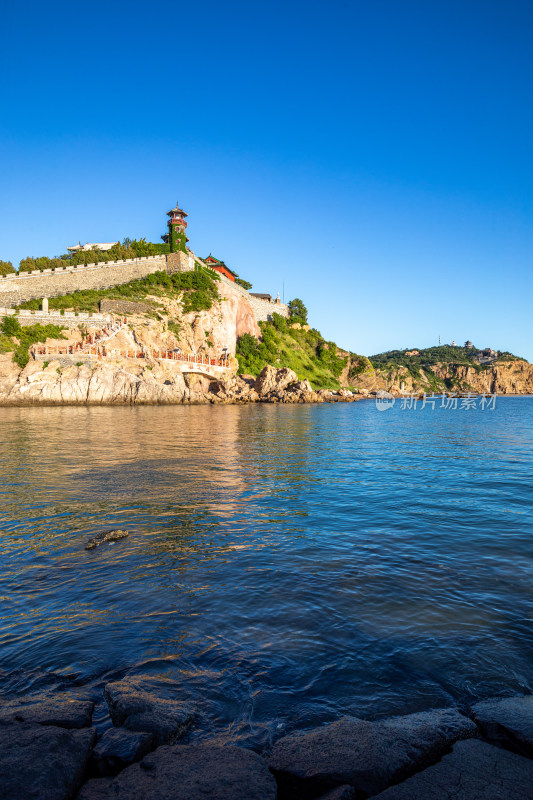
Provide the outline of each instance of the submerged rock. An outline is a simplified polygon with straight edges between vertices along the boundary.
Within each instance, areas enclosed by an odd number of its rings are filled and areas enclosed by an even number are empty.
[[[450,754],[444,756],[439,763],[417,774],[400,784],[392,787],[376,796],[375,800],[457,800],[533,800],[533,762],[528,759],[478,740],[457,742]]]
[[[85,547],[86,550],[90,550],[94,549],[104,542],[114,542],[129,536],[129,531],[120,529],[111,529],[99,533],[93,538],[89,539]]]
[[[336,788],[329,791],[325,794],[320,796],[319,800],[355,800],[357,795],[356,791],[353,787],[348,785],[344,785]]]
[[[14,722],[16,723],[0,723],[0,795],[3,800],[70,800],[84,779],[91,747],[96,737],[94,729],[78,730],[67,730],[58,727]]]
[[[533,695],[516,697],[502,698],[494,698],[479,702],[472,706],[471,710],[475,720],[489,739],[507,744],[529,756],[533,757]]]
[[[265,760],[252,751],[230,746],[215,746],[208,744],[163,746],[146,757],[141,763],[130,766],[113,779],[97,779],[89,781],[80,792],[77,800],[265,800],[275,800],[277,791],[275,780],[269,771]]]
[[[152,733],[155,745],[174,743],[182,737],[194,718],[195,709],[190,705],[181,701],[159,697],[152,692],[145,689],[139,679],[127,679],[107,684],[104,689],[104,694],[114,726],[123,726],[132,731],[147,732]]]
[[[118,771],[142,758],[151,751],[153,744],[153,737],[151,733],[130,731],[123,728],[109,728],[102,736],[95,747],[93,753],[93,758],[99,775],[104,776],[115,775]]]
[[[94,702],[89,698],[65,692],[59,692],[53,695],[36,695],[0,703],[0,721],[29,722],[44,725],[52,725],[69,729],[77,729],[90,726]]]
[[[280,784],[296,797],[315,796],[329,788],[347,784],[368,795],[375,794],[437,760],[459,739],[475,736],[478,731],[474,723],[454,709],[441,709],[372,722],[353,717],[346,717],[329,725],[306,732],[292,734],[279,740],[274,746],[271,754],[270,765]]]

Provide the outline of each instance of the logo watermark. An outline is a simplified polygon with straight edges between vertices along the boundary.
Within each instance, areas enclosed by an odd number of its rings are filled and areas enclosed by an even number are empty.
[[[438,409],[468,411],[478,410],[483,411],[494,411],[497,394],[478,394],[468,393],[464,394],[446,393],[439,395],[415,394],[403,395],[399,398],[395,398],[389,392],[382,392],[375,399],[377,411],[385,411],[393,407],[398,400],[401,410],[421,410],[429,406],[433,410]]]

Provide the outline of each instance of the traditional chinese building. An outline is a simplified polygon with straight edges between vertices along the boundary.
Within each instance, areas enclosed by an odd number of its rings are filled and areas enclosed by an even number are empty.
[[[226,277],[230,280],[234,282],[237,274],[232,271],[224,262],[217,259],[210,254],[207,258],[203,259],[205,264]]]
[[[169,216],[168,225],[169,232],[161,237],[164,242],[170,244],[170,252],[174,252],[181,251],[185,252],[186,244],[189,240],[186,234],[187,222],[185,218],[189,215],[185,211],[179,208],[178,202],[176,207],[167,212],[167,216]]]

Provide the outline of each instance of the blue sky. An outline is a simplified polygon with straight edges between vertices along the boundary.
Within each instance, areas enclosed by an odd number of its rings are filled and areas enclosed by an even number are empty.
[[[530,45],[533,6],[530,2],[361,0],[243,2],[239,0],[174,2],[19,3],[3,0],[0,97],[0,258],[17,262],[27,255],[57,255],[77,241],[107,241],[144,236],[156,242],[165,230],[166,211],[178,200],[189,213],[190,245],[200,257],[212,252],[253,283],[255,290],[301,297],[309,308],[311,323],[340,345],[366,355],[389,349],[472,339],[475,344],[509,350],[533,360],[531,312],[533,244],[533,58]]]

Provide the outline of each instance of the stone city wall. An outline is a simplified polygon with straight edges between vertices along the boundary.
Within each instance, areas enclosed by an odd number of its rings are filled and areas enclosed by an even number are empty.
[[[251,305],[257,322],[271,320],[274,312],[286,318],[289,318],[289,310],[288,305],[274,301],[267,301],[251,296],[248,291],[236,283],[231,281],[223,275],[219,275],[221,282],[227,284],[235,289],[239,293],[246,297]]]
[[[111,323],[111,318],[108,314],[81,312],[73,312],[54,310],[46,312],[41,310],[23,310],[17,311],[11,308],[0,307],[0,317],[11,316],[16,316],[20,325],[27,326],[38,324],[46,325],[53,324],[63,328],[76,328],[81,325],[85,325],[89,327],[100,327]]]
[[[164,271],[168,268],[165,254],[141,258],[96,264],[81,265],[73,267],[50,269],[42,271],[24,272],[0,277],[0,306],[12,307],[28,300],[65,295],[78,290],[111,288],[146,276],[160,270]]]
[[[196,261],[212,272],[203,262],[192,253],[177,252],[141,258],[63,268],[50,269],[41,271],[26,272],[0,277],[0,306],[11,307],[33,299],[47,298],[65,295],[76,291],[91,289],[95,290],[111,288],[144,277],[157,271],[166,271],[170,274],[194,270]],[[287,304],[266,301],[253,297],[244,289],[224,276],[219,274],[221,283],[226,283],[247,299],[252,307],[256,321],[268,321],[275,312],[288,319],[289,311]],[[133,313],[127,310],[121,311],[118,307],[104,309],[118,313]]]

